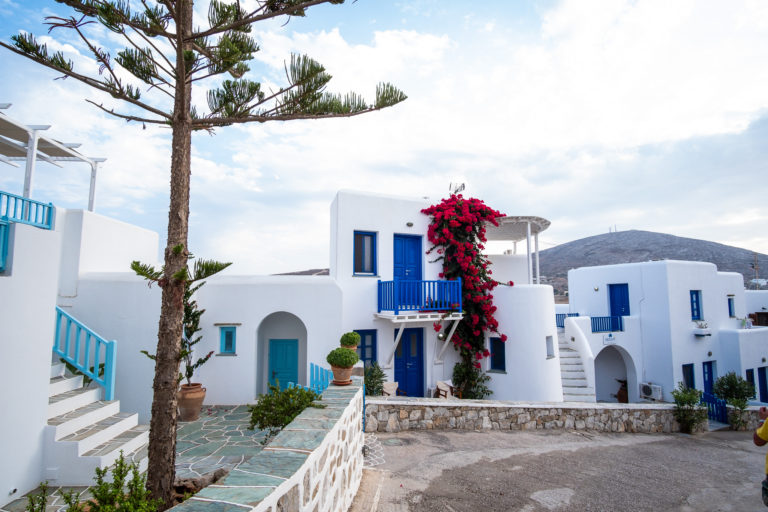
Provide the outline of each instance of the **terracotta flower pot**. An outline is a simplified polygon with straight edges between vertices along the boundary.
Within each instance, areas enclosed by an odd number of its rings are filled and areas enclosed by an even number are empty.
[[[341,386],[351,384],[351,376],[353,368],[352,367],[344,368],[338,367],[331,365],[331,369],[334,377],[333,384]]]
[[[194,383],[190,384],[182,384],[178,392],[179,421],[194,421],[199,418],[202,406],[206,393],[206,388],[202,387],[202,383]]]
[[[347,346],[341,345],[342,348],[345,348],[351,350],[355,352],[357,351],[357,345],[353,346]]]

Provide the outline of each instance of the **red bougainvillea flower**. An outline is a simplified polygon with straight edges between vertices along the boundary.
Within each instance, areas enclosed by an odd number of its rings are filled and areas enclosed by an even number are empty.
[[[441,326],[439,322],[435,322],[434,324],[433,322],[433,327],[436,333],[441,331]]]

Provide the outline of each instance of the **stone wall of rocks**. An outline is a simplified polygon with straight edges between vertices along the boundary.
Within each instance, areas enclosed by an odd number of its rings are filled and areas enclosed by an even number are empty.
[[[546,404],[488,401],[404,398],[400,397],[368,398],[366,405],[366,432],[395,432],[411,430],[452,429],[481,430],[520,430],[553,429],[589,430],[607,432],[669,433],[679,431],[679,426],[673,415],[674,404],[656,404],[580,403]],[[755,428],[758,423],[755,407],[747,412],[748,428]]]

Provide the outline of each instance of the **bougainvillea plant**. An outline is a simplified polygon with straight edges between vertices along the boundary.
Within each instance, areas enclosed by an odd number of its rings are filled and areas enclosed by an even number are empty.
[[[507,336],[499,333],[497,320],[494,315],[497,309],[493,304],[492,290],[499,284],[512,286],[513,282],[499,283],[491,277],[490,261],[482,252],[486,241],[485,228],[486,222],[498,226],[498,218],[504,215],[487,206],[480,200],[455,194],[421,212],[432,217],[428,232],[428,238],[432,245],[426,254],[436,253],[438,257],[434,261],[442,261],[443,271],[439,277],[451,280],[461,277],[462,281],[462,295],[464,315],[451,340],[460,355],[462,368],[454,368],[454,384],[462,389],[464,398],[483,398],[491,393],[483,383],[489,379],[480,373],[481,360],[490,355],[485,343],[486,333],[498,333],[502,341],[506,341]],[[436,332],[442,329],[438,321],[434,326]],[[457,382],[457,376],[466,376],[459,378],[464,382]]]

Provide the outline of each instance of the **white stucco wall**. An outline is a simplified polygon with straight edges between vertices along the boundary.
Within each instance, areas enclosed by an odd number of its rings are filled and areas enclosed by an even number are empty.
[[[498,281],[504,283],[511,281],[516,284],[522,285],[528,283],[528,275],[527,256],[524,254],[489,254],[488,257],[492,264],[491,270],[493,271],[492,277]]]
[[[58,227],[54,232],[25,225],[12,224],[9,236],[9,268],[0,277],[0,338],[3,348],[3,370],[0,374],[0,388],[4,390],[2,401],[4,420],[0,422],[0,436],[4,453],[0,459],[0,506],[18,498],[38,485],[44,477],[43,464],[43,433],[47,420],[48,402],[60,251],[61,232]],[[57,211],[56,226],[61,226],[62,211]]]
[[[762,328],[721,330],[719,334],[720,351],[723,355],[722,359],[722,371],[719,372],[720,376],[732,371],[745,378],[747,369],[754,369],[757,376],[756,369],[763,366],[768,366],[768,327],[760,327]]]
[[[760,311],[768,311],[768,290],[745,290],[744,294],[745,300],[745,309],[746,313],[752,313]]]

